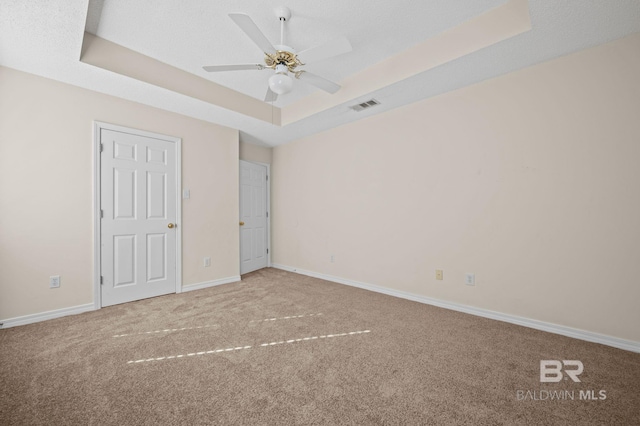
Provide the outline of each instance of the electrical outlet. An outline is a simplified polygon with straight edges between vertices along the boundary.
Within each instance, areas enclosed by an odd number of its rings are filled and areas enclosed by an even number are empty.
[[[204,267],[210,267],[211,265],[211,257],[204,257],[203,261],[204,263]]]
[[[475,274],[471,273],[466,273],[465,276],[465,284],[471,286],[475,286]]]
[[[50,280],[49,282],[50,288],[59,288],[60,286],[60,276],[50,276]]]
[[[443,270],[441,270],[437,269],[436,272],[436,280],[443,280]]]
[[[335,258],[333,254],[330,256],[330,262],[333,263],[335,262]]]
[[[183,199],[189,199],[190,197],[190,190],[188,189],[184,189],[183,192]]]

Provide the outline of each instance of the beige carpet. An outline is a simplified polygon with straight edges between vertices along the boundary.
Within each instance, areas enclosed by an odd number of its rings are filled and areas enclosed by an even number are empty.
[[[424,424],[515,425],[519,424],[640,425],[640,354],[624,351],[378,294],[274,269],[266,269],[244,276],[242,282],[176,295],[172,295],[106,308],[98,311],[0,331],[0,425],[103,425],[290,424],[415,425]],[[580,360],[585,366],[579,382],[540,383],[539,360]],[[604,400],[581,400],[579,390],[585,390],[606,391]],[[550,394],[566,396],[559,400],[541,399]]]

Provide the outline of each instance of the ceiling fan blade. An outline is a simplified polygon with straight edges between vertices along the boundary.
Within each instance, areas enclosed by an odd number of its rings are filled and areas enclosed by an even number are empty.
[[[352,51],[352,47],[349,41],[344,36],[330,41],[322,45],[313,47],[300,52],[298,55],[305,64],[326,59],[345,53]]]
[[[250,17],[245,14],[234,13],[228,15],[247,35],[262,51],[264,53],[272,53],[276,50]]]
[[[207,66],[203,66],[203,69],[208,72],[234,71],[245,70],[261,70],[265,68],[264,65],[258,64],[240,64],[236,65],[221,65]]]
[[[336,93],[341,87],[340,85],[315,74],[304,71],[300,73],[298,78],[303,81],[314,86],[323,90],[331,94]]]
[[[274,102],[277,100],[278,96],[279,95],[274,92],[268,87],[265,97],[265,102]]]

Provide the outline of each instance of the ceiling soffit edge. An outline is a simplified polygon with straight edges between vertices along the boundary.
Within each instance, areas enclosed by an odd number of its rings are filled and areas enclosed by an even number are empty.
[[[334,95],[329,96],[323,93],[316,93],[284,108],[282,112],[282,127],[293,123],[330,108],[370,96],[375,91],[411,77],[531,30],[528,0],[511,0],[506,3],[490,10],[442,33],[410,48],[342,81],[343,89]]]
[[[280,125],[281,110],[277,107],[190,73],[89,33],[85,31],[83,39],[80,61],[103,69],[179,93],[275,125]]]

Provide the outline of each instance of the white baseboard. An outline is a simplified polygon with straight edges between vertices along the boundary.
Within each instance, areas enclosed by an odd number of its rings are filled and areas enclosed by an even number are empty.
[[[220,285],[225,284],[237,282],[241,281],[241,276],[234,276],[232,277],[224,278],[211,281],[204,282],[196,284],[185,286],[182,287],[182,292],[186,292],[191,291],[203,289]]]
[[[34,323],[66,316],[78,314],[95,310],[94,303],[82,305],[45,312],[1,320],[0,321],[1,325],[0,328],[7,328]]]
[[[333,282],[410,300],[443,308],[501,321],[535,329],[582,340],[601,344],[634,352],[640,353],[640,342],[628,340],[560,325],[498,312],[441,300],[356,281],[274,263],[272,267]]]
[[[69,308],[58,309],[37,314],[27,315],[21,317],[11,318],[0,320],[0,328],[5,328],[14,327],[21,325],[31,324],[56,318],[66,317],[68,315],[74,315],[86,312],[95,311],[96,307],[92,302],[85,305],[74,306]],[[188,291],[199,290],[204,288],[213,287],[218,285],[232,283],[240,281],[240,275],[236,276],[197,284],[190,285],[182,288],[182,292]]]
[[[0,328],[7,328],[39,322],[62,317],[96,310],[94,303],[93,303],[66,308],[29,315],[1,320],[0,321]],[[192,291],[229,283],[237,282],[241,280],[240,276],[235,276],[202,283],[186,286],[182,288],[182,292]]]

